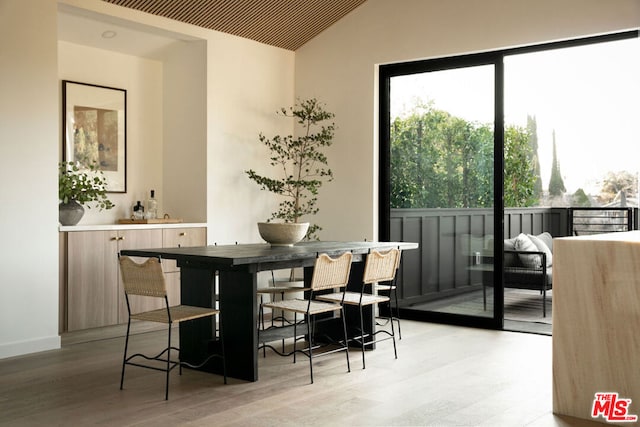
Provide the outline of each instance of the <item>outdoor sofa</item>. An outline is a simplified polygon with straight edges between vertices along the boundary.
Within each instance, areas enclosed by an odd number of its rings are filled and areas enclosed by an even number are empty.
[[[537,235],[526,234],[522,233],[515,237],[504,240],[504,288],[511,288],[535,290],[539,291],[542,299],[543,317],[546,317],[546,303],[547,291],[552,289],[552,266],[553,238],[547,231]]]

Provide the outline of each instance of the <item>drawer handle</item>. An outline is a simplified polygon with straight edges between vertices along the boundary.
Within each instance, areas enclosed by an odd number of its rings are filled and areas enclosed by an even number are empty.
[[[111,239],[109,240],[113,241],[117,241],[118,239],[118,237],[111,237]]]
[[[118,238],[119,241],[125,240],[125,237],[123,236],[119,237]]]
[[[181,236],[185,236],[188,234],[186,232],[182,232],[178,235]]]

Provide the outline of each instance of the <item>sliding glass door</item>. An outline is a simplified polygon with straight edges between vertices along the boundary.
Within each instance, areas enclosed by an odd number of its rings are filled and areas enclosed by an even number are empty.
[[[389,96],[385,118],[388,124],[388,179],[389,211],[393,213],[390,223],[390,240],[420,241],[419,254],[404,254],[408,258],[420,258],[404,265],[402,295],[405,313],[448,319],[456,317],[495,326],[501,316],[495,310],[495,276],[494,249],[497,212],[501,211],[500,199],[495,180],[496,154],[501,149],[496,143],[496,78],[501,67],[492,56],[479,56],[448,64],[438,61],[427,63],[420,69],[386,68],[384,77]],[[414,265],[419,262],[420,270],[415,272],[408,264]]]
[[[379,70],[380,127],[379,236],[383,239],[420,242],[420,250],[405,253],[399,288],[401,312],[404,317],[502,329],[508,308],[523,311],[522,294],[531,302],[535,316],[550,329],[551,290],[543,301],[540,290],[514,287],[505,292],[503,284],[504,241],[521,233],[534,235],[546,232],[557,238],[567,234],[558,207],[581,206],[638,206],[638,170],[636,158],[638,133],[634,119],[638,114],[638,30],[628,32],[478,54],[381,66]],[[521,324],[522,312],[508,316]],[[505,296],[513,297],[505,307]]]

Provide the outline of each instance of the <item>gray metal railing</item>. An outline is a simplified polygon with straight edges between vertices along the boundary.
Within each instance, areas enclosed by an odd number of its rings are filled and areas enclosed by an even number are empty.
[[[589,208],[583,207],[575,207],[573,208],[568,208],[568,225],[569,223],[568,235],[586,235],[625,231],[630,231],[634,229],[634,209],[630,207]]]
[[[403,264],[398,279],[400,305],[409,305],[429,301],[446,296],[466,292],[474,283],[473,277],[469,270],[468,245],[470,240],[486,239],[485,245],[489,245],[495,234],[493,230],[493,209],[391,209],[390,241],[407,241],[419,243],[419,249],[403,252]],[[573,235],[577,223],[571,222],[579,218],[575,214],[583,209],[561,207],[559,208],[508,208],[504,210],[504,238],[516,237],[519,233],[539,234],[547,230],[554,238]],[[602,232],[619,231],[616,227],[627,229],[637,229],[638,208],[628,208],[632,211],[625,210],[625,223],[618,223],[611,219],[613,225]],[[590,208],[591,211],[619,211],[619,208]],[[591,230],[595,231],[593,224]]]

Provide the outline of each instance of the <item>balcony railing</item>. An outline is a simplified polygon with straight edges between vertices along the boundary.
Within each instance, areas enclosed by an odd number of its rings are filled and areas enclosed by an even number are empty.
[[[610,208],[569,208],[568,213],[568,222],[570,226],[568,233],[570,235],[585,235],[624,231],[629,231],[634,229],[634,221],[633,208],[625,207],[618,208],[612,207]]]
[[[391,241],[410,241],[419,243],[419,249],[404,252],[402,268],[398,276],[400,306],[404,306],[421,303],[448,296],[466,292],[473,286],[473,278],[469,270],[469,249],[474,239],[482,238],[485,246],[492,247],[494,221],[493,209],[392,209],[390,229],[391,233]],[[505,208],[503,223],[505,238],[516,237],[519,233],[538,234],[547,231],[554,237],[570,236],[587,230],[605,232],[637,229],[638,208],[624,208],[624,216],[620,208],[589,209],[566,208]],[[592,219],[579,214],[583,212],[591,212]],[[600,216],[595,217],[594,211],[598,212]],[[606,223],[607,217],[611,222]]]

